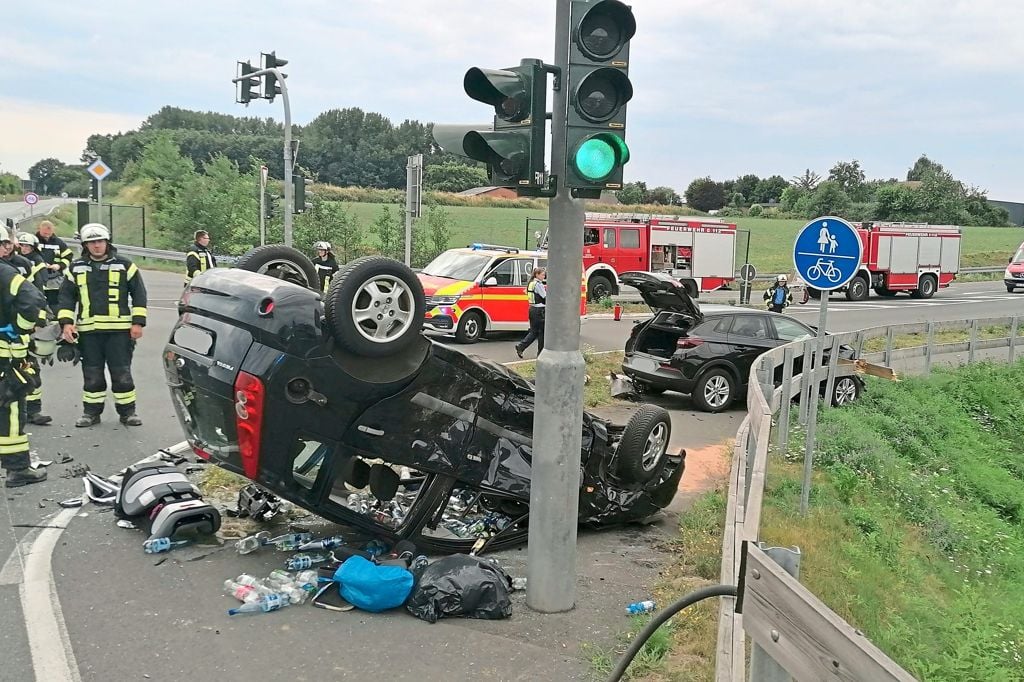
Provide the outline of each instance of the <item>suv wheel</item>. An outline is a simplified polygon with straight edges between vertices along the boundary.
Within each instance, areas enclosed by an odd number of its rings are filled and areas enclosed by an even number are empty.
[[[254,248],[238,259],[235,267],[241,269],[278,278],[302,286],[316,290],[318,286],[319,279],[315,268],[309,258],[296,249],[282,245],[271,244]]]
[[[734,399],[736,390],[734,378],[729,371],[723,368],[713,368],[705,373],[697,382],[692,397],[694,403],[701,411],[716,413],[727,409]]]
[[[467,344],[471,344],[476,342],[483,336],[484,324],[482,317],[478,312],[471,311],[464,314],[460,320],[455,333],[456,340],[460,343]]]
[[[833,406],[842,406],[856,401],[860,395],[860,385],[858,381],[852,377],[848,376],[844,376],[835,380],[833,387],[832,402]]]
[[[617,448],[617,474],[628,483],[646,483],[652,480],[661,472],[664,456],[667,449],[671,433],[671,421],[669,413],[661,407],[644,404],[633,415],[625,427]]]
[[[413,271],[399,261],[379,256],[369,256],[351,261],[333,278],[327,294],[326,318],[333,336],[340,345],[355,354],[367,357],[380,357],[397,353],[415,341],[422,327],[425,310],[425,299],[421,284]]]

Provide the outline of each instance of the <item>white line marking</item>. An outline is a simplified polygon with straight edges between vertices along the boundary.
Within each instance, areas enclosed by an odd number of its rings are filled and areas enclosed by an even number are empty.
[[[51,562],[53,550],[64,528],[80,510],[74,508],[62,510],[50,523],[53,527],[43,529],[33,543],[24,563],[24,579],[20,589],[21,604],[26,627],[34,670],[38,682],[77,682],[81,680],[66,628],[53,577]]]
[[[31,546],[37,531],[33,529],[20,541],[10,555],[0,571],[0,585],[20,585],[23,577],[22,567],[23,559],[31,552]]]

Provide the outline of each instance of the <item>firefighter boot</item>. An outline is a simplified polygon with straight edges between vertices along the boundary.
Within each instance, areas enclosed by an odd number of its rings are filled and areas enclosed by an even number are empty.
[[[45,415],[40,412],[35,412],[28,415],[27,420],[30,423],[36,425],[49,425],[52,421],[52,417],[48,415]]]
[[[120,422],[127,426],[141,426],[143,422],[139,416],[134,411],[127,414],[120,415]]]
[[[80,428],[89,427],[100,423],[101,419],[100,414],[84,414],[75,421],[75,426]]]
[[[10,488],[19,487],[39,482],[45,481],[47,477],[47,472],[43,469],[37,469],[25,468],[27,469],[9,470],[4,484],[6,488]]]

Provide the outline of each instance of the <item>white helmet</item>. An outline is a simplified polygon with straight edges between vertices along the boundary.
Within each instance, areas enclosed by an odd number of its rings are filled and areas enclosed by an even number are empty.
[[[332,247],[331,246],[330,242],[326,241],[318,241],[314,246],[315,249],[318,250],[330,251]]]
[[[786,283],[788,280],[787,275],[783,274],[782,274],[778,276],[778,282]]]
[[[97,223],[90,223],[83,226],[80,232],[80,240],[83,244],[88,242],[105,240],[110,242],[110,235],[108,230],[104,225]]]
[[[37,248],[38,245],[38,238],[34,234],[28,233],[20,233],[16,236],[20,244],[27,244]]]
[[[0,225],[0,242],[11,242],[11,237],[7,227]]]

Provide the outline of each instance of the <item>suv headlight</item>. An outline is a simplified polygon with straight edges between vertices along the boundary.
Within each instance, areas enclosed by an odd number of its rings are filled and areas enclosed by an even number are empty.
[[[435,306],[440,305],[454,305],[460,299],[460,295],[443,295],[441,296],[432,296],[429,301],[431,305]]]

